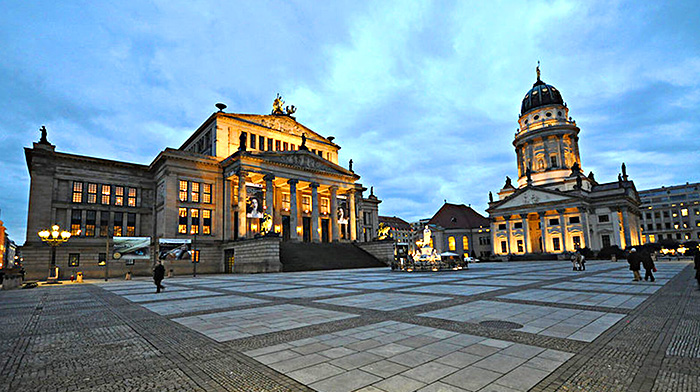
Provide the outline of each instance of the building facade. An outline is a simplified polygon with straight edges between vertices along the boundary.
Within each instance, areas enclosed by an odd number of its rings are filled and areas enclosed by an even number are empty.
[[[398,217],[394,216],[391,217],[387,216],[379,216],[379,220],[380,228],[383,227],[388,228],[391,239],[392,237],[397,244],[406,245],[410,245],[412,238],[412,228],[410,224],[404,220]]]
[[[56,224],[71,231],[72,239],[57,248],[57,264],[65,270],[80,270],[89,278],[105,275],[104,261],[111,260],[110,244],[113,237],[152,237],[152,254],[156,254],[158,239],[191,239],[198,252],[198,272],[229,272],[233,269],[234,249],[240,241],[258,237],[266,232],[277,233],[282,240],[307,242],[362,241],[366,230],[376,232],[379,200],[373,195],[365,200],[362,195],[365,190],[358,181],[360,177],[350,168],[338,166],[339,145],[297,122],[293,115],[295,108],[285,107],[279,96],[270,115],[225,113],[223,104],[177,149],[165,148],[148,166],[59,152],[48,142],[44,128],[41,140],[24,150],[31,179],[26,241],[23,248],[28,278],[43,278],[48,268],[49,250],[35,233]],[[135,273],[150,273],[154,258],[127,267],[122,263],[109,263],[110,275],[123,274],[128,268]],[[171,262],[166,267],[177,273],[191,272],[193,264],[185,260]],[[369,215],[368,224],[357,219]]]
[[[464,204],[445,203],[427,223],[432,232],[431,239],[433,243],[432,245],[439,253],[448,252],[456,253],[462,257],[487,257],[491,256],[490,220]]]
[[[646,242],[660,242],[664,240],[671,240],[680,242],[693,241],[700,241],[700,183],[685,183],[687,184],[643,190],[639,192],[641,202],[643,234]]]
[[[569,110],[557,88],[542,82],[538,66],[537,79],[522,101],[519,123],[513,142],[515,148],[518,178],[515,186],[508,176],[504,186],[498,193],[498,201],[489,194],[489,213],[494,254],[502,256],[536,253],[561,253],[586,247],[597,250],[607,246],[616,245],[622,248],[642,243],[640,207],[640,199],[633,182],[628,177],[624,163],[617,181],[606,183],[597,182],[592,171],[587,175],[583,174],[578,145],[580,129],[569,115]]]

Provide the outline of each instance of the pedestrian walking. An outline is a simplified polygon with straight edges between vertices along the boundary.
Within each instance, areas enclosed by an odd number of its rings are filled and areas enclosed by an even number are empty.
[[[153,276],[154,282],[156,286],[156,293],[160,293],[161,291],[165,289],[165,286],[161,285],[162,280],[164,279],[165,273],[165,269],[160,260],[158,260],[156,265],[154,268]]]
[[[644,279],[646,281],[650,279],[651,283],[655,281],[655,277],[652,273],[655,269],[655,265],[652,258],[650,253],[645,251],[640,256],[642,260],[642,264],[645,270],[645,274]]]
[[[640,281],[641,277],[639,272],[640,270],[641,261],[639,256],[635,248],[632,248],[629,253],[627,259],[629,265],[629,269],[633,272],[634,277],[633,281]]]

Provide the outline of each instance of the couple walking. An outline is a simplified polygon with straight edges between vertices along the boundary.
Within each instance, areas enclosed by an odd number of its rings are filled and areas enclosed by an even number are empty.
[[[653,283],[655,280],[655,276],[651,273],[656,271],[655,265],[653,261],[649,252],[637,252],[636,248],[632,248],[627,258],[628,264],[630,265],[629,269],[633,272],[634,276],[634,281],[641,281],[640,270],[642,265],[646,271],[644,279],[646,281],[650,279]]]

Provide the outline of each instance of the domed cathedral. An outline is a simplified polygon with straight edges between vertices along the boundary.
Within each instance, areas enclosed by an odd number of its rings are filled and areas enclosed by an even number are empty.
[[[642,244],[640,200],[633,182],[629,179],[623,162],[617,181],[606,183],[597,182],[593,173],[584,176],[578,144],[580,130],[575,122],[569,115],[569,109],[557,88],[541,80],[539,65],[536,70],[537,80],[523,98],[519,120],[513,143],[517,159],[518,180],[515,186],[508,175],[496,201],[490,191],[488,212],[491,220],[491,229],[494,254],[504,256],[537,253],[563,253],[585,248],[597,250],[614,245],[623,248]]]

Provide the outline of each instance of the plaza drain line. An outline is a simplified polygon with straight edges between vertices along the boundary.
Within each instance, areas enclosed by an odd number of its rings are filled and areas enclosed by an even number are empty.
[[[521,324],[517,323],[508,321],[500,320],[487,320],[479,322],[479,325],[491,328],[512,330],[513,329],[519,329],[525,327]]]

